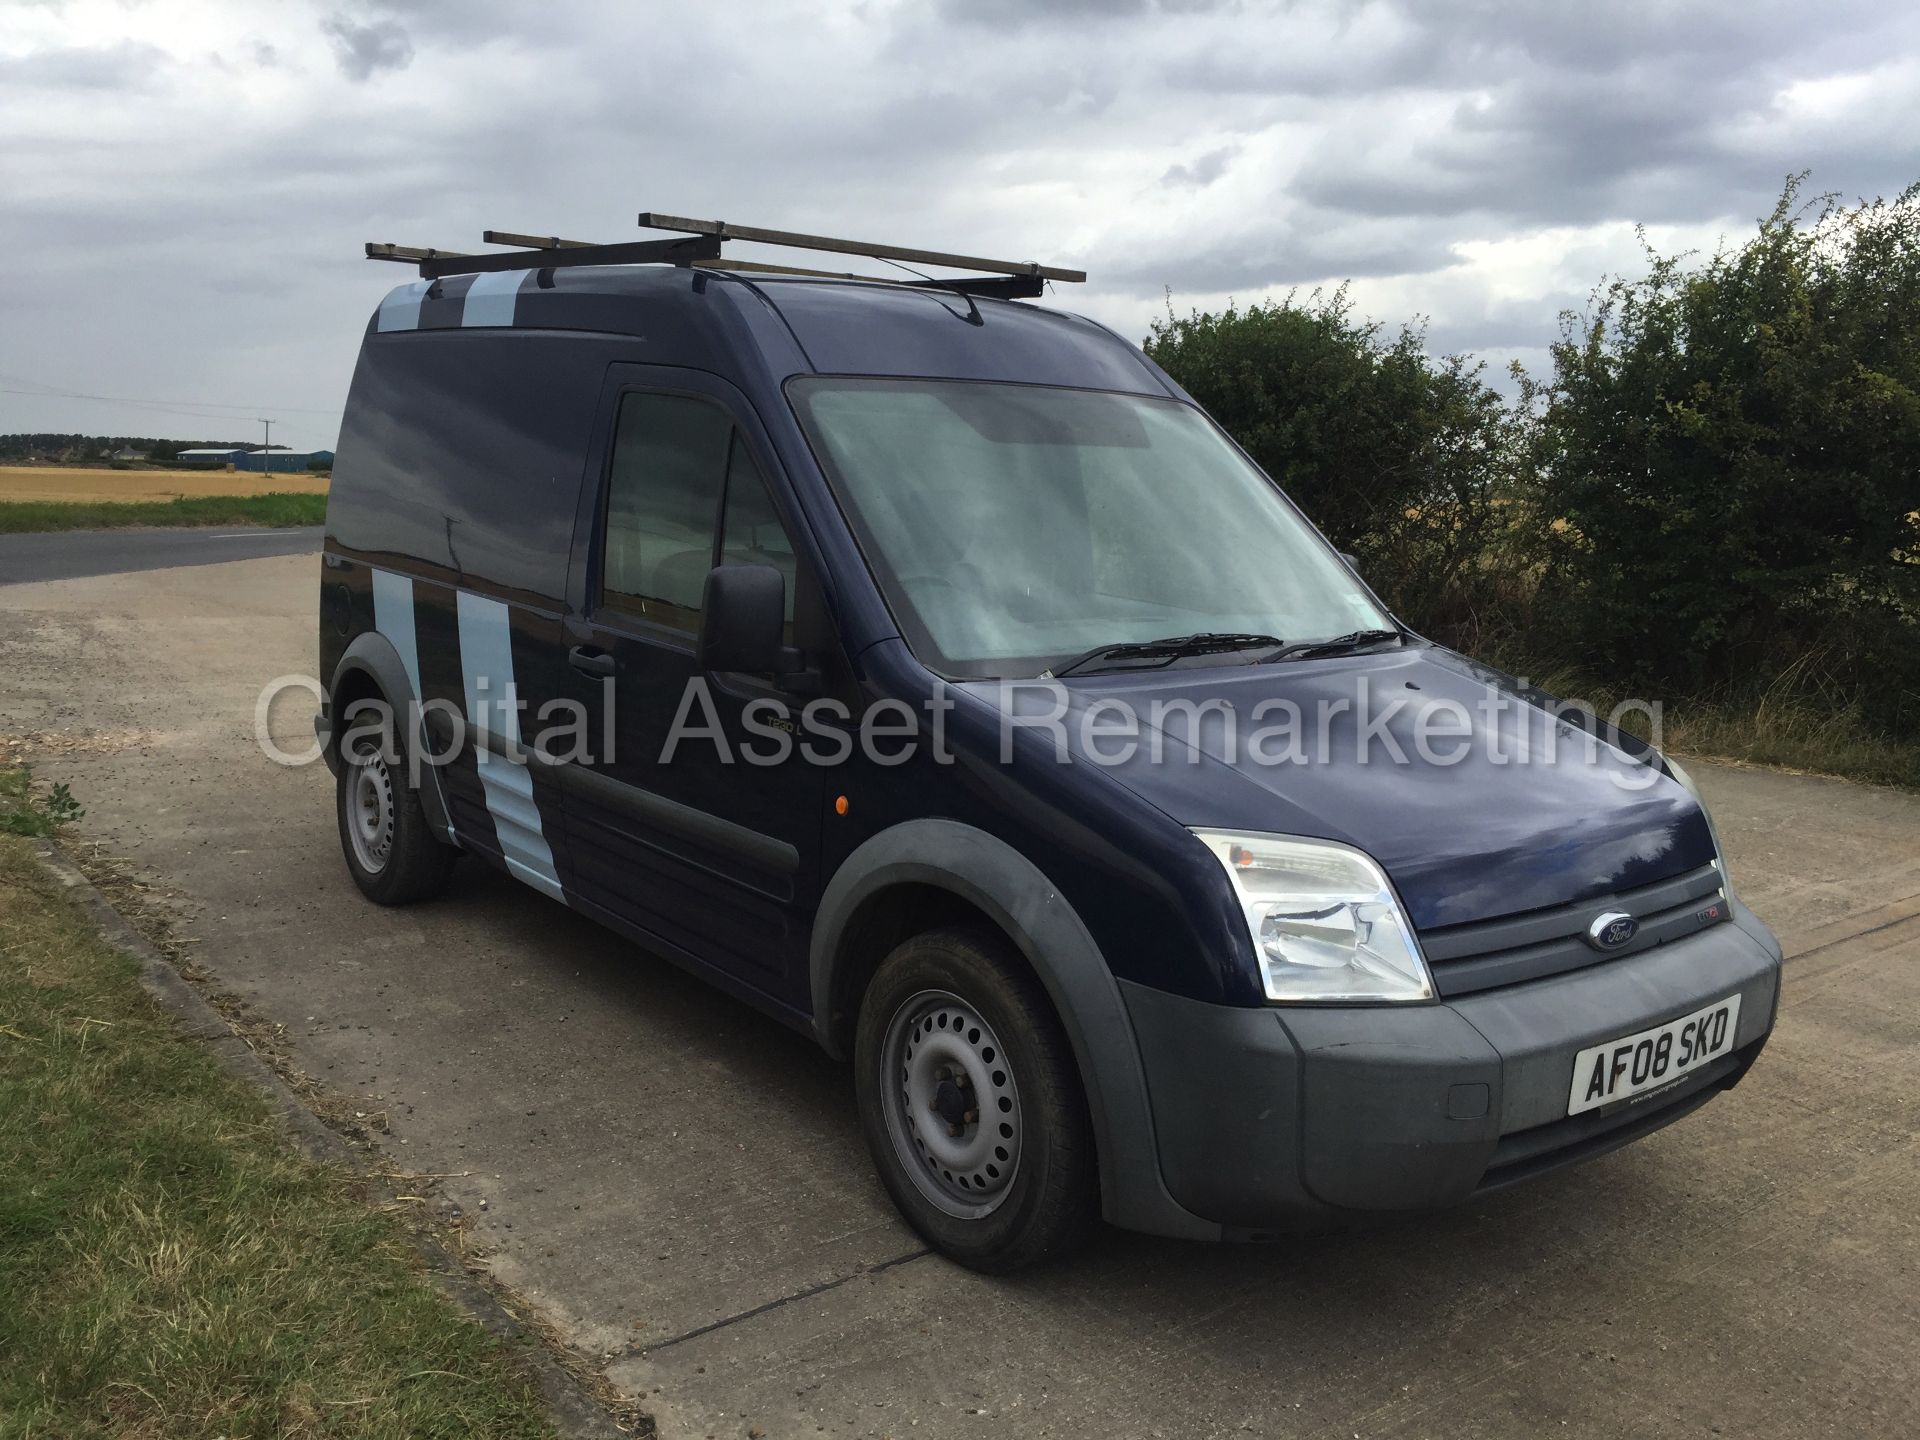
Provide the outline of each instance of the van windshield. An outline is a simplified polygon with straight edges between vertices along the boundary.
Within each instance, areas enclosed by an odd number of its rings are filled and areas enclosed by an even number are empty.
[[[1028,385],[937,380],[805,377],[789,384],[797,410],[904,634],[922,661],[943,674],[970,678],[1032,676],[1096,647],[1206,632],[1264,633],[1295,643],[1392,625],[1326,544],[1199,410],[1174,400]],[[1244,653],[1213,656],[1216,661],[1243,663]]]

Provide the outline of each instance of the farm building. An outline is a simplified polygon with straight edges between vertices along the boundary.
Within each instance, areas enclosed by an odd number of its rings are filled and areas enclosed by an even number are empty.
[[[208,447],[184,449],[174,455],[172,463],[185,468],[218,468],[237,463],[247,453],[242,448],[231,448]]]
[[[274,447],[270,450],[255,450],[239,454],[234,461],[236,468],[243,470],[282,473],[308,471],[317,460],[325,467],[331,467],[333,452],[329,450],[297,451]]]

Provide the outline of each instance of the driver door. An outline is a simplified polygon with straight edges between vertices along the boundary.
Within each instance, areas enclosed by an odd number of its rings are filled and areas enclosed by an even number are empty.
[[[789,633],[798,589],[806,581],[775,486],[770,450],[742,397],[714,376],[651,367],[617,366],[603,398],[601,459],[575,551],[582,592],[566,626],[565,682],[587,712],[591,743],[563,786],[574,889],[581,906],[640,939],[691,960],[722,984],[804,1010],[809,919],[817,899],[826,773],[795,752],[778,765],[752,763],[771,747],[744,728],[743,711],[754,698],[781,696],[770,682],[703,674],[696,659],[706,574],[722,560],[773,565],[786,577]]]

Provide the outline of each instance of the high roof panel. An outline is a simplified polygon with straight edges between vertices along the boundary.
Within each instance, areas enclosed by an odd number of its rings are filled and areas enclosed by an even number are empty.
[[[614,266],[527,272],[517,281],[489,274],[413,282],[392,292],[369,328],[378,332],[502,327],[624,335],[634,338],[636,360],[704,369],[729,377],[751,370],[777,382],[796,373],[833,373],[986,379],[1165,395],[1175,393],[1138,351],[1095,322],[1056,309],[876,282],[805,278],[659,266]]]

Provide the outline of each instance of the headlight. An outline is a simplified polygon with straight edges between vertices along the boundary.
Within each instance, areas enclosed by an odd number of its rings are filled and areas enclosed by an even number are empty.
[[[1425,1001],[1435,996],[1427,968],[1386,876],[1372,859],[1352,848],[1326,841],[1195,829],[1193,833],[1214,853],[1227,873],[1246,918],[1268,998],[1274,1001]]]

